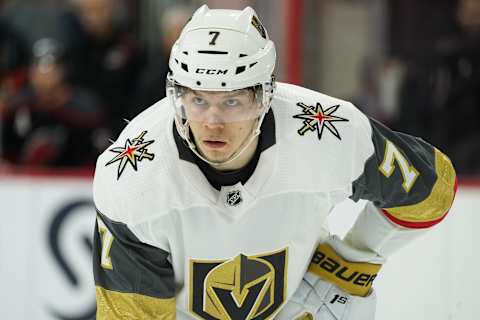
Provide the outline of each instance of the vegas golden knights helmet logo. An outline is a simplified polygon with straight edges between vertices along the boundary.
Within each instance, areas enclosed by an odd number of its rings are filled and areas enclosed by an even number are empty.
[[[253,320],[270,319],[285,300],[286,286],[287,248],[280,251],[253,256],[238,255],[232,259],[219,261],[195,260],[190,260],[190,311],[203,319],[214,320],[220,319],[225,320],[249,319]]]

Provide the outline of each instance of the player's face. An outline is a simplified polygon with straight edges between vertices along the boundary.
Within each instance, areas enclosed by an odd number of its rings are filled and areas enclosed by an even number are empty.
[[[255,101],[255,97],[252,90],[246,89],[226,92],[189,91],[183,97],[183,101],[189,121],[194,140],[201,154],[209,160],[216,162],[222,162],[228,160],[235,152],[239,150],[250,137],[257,123],[261,109]]]

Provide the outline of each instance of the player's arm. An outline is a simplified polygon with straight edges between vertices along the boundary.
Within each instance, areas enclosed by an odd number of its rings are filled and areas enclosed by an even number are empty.
[[[365,257],[354,260],[356,262],[364,262],[381,261],[443,220],[451,207],[456,190],[456,175],[450,159],[436,148],[420,138],[393,131],[376,121],[368,118],[355,109],[358,115],[353,122],[355,129],[355,149],[352,156],[352,200],[364,199],[369,201],[344,239],[344,243],[352,248],[365,253]],[[351,294],[365,296],[370,290],[376,272],[366,281],[346,281],[334,276],[331,280]],[[330,275],[312,261],[310,270],[325,278]],[[339,252],[341,257],[348,259],[348,252]],[[317,251],[325,252],[322,243]]]
[[[155,319],[175,319],[175,305],[174,276],[173,269],[168,259],[169,253],[159,248],[141,242],[125,224],[113,221],[97,211],[97,219],[94,236],[94,252],[93,263],[97,305],[97,319],[140,319],[144,320]]]
[[[447,214],[453,202],[456,190],[456,175],[452,164],[448,157],[436,148],[419,138],[393,131],[372,119],[365,120],[361,117],[360,121],[369,121],[363,125],[371,128],[360,129],[364,137],[364,142],[359,141],[357,145],[365,150],[357,152],[357,160],[366,159],[358,168],[360,173],[357,178],[353,181],[351,198],[355,201],[366,198],[370,203],[361,213],[346,237],[346,241],[357,248],[370,250],[385,258],[443,220]],[[371,155],[367,157],[369,150]]]
[[[439,150],[419,138],[392,131],[378,122],[367,117],[354,108],[356,115],[352,121],[355,127],[353,136],[355,140],[351,156],[352,162],[352,200],[365,199],[369,201],[344,239],[332,236],[318,246],[314,253],[307,273],[293,297],[279,315],[278,319],[308,319],[337,320],[374,319],[376,298],[371,286],[378,272],[387,257],[444,219],[452,204],[456,189],[456,175],[450,160]]]

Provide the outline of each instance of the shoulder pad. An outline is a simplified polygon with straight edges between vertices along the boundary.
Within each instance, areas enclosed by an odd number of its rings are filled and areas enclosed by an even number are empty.
[[[164,190],[167,186],[163,182],[167,180],[164,176],[168,174],[168,169],[172,164],[172,159],[176,153],[176,148],[169,142],[168,135],[171,134],[173,123],[171,113],[173,112],[164,99],[146,110],[129,122],[116,141],[111,144],[97,159],[93,188],[94,200],[98,210],[111,219],[125,223],[131,222],[131,212],[137,212],[136,208],[143,207],[150,208],[153,202],[157,201],[159,196],[165,194]],[[137,219],[142,219],[135,213]]]
[[[279,82],[272,106],[274,112],[279,153],[278,158],[289,170],[289,176],[296,177],[289,180],[291,184],[298,177],[297,186],[303,190],[322,191],[341,190],[349,194],[353,171],[354,153],[356,141],[355,136],[359,134],[359,129],[367,135],[371,134],[371,129],[363,124],[368,123],[366,116],[359,111],[352,103],[301,87]],[[372,154],[371,150],[366,150],[367,154]]]

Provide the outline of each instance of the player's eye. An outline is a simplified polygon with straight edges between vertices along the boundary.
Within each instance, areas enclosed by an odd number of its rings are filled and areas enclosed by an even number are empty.
[[[207,104],[206,100],[200,97],[194,97],[193,99],[193,103],[198,106],[205,106]]]
[[[240,104],[239,100],[235,99],[228,99],[223,103],[228,107],[235,107],[240,105]]]

